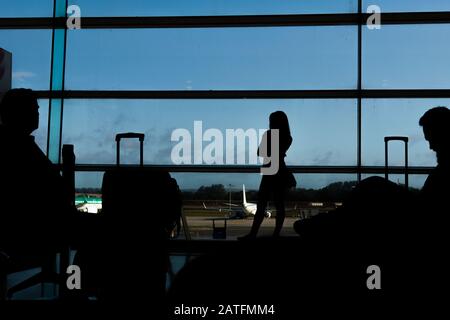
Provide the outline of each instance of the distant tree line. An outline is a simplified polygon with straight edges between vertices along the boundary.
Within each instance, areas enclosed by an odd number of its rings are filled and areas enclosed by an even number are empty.
[[[100,194],[102,193],[101,188],[78,188],[74,191],[77,193],[82,194]]]
[[[357,181],[346,181],[344,182],[336,182],[319,189],[311,189],[299,188],[289,191],[287,197],[286,201],[306,201],[311,202],[315,201],[326,202],[341,202],[346,200],[355,186],[357,185]],[[210,186],[201,186],[197,191],[183,191],[183,200],[213,200],[228,201],[230,197],[229,191],[221,184],[214,184]],[[257,196],[257,190],[246,190],[247,200],[248,201],[256,202]],[[242,190],[238,191],[232,191],[231,194],[232,201],[242,201]],[[411,192],[416,193],[420,191],[414,188],[410,188]]]
[[[310,202],[314,201],[327,202],[341,202],[346,200],[350,194],[353,188],[357,185],[357,181],[347,181],[343,182],[336,182],[319,189],[313,189],[299,188],[289,191],[287,197],[286,201],[306,201]],[[214,184],[209,186],[202,186],[195,191],[182,190],[183,200],[216,200],[229,202],[230,193],[223,184]],[[101,194],[101,188],[77,188],[76,193],[93,194]],[[257,196],[257,190],[247,190],[246,193],[247,197],[247,201],[256,202]],[[232,201],[242,201],[242,190],[237,191],[231,191],[231,197]],[[410,188],[411,193],[417,193],[420,191],[414,188]]]
[[[294,190],[290,190],[287,197],[286,201],[320,201],[329,202],[342,201],[346,199],[354,187],[358,183],[355,181],[350,181],[346,182],[337,182],[320,189],[312,189],[298,188]],[[210,186],[201,186],[197,191],[183,191],[183,200],[216,200],[229,201],[230,194],[222,184],[214,184]],[[247,200],[255,202],[257,198],[257,190],[247,190],[246,194],[247,196]],[[233,201],[242,201],[242,191],[231,191],[231,197]]]

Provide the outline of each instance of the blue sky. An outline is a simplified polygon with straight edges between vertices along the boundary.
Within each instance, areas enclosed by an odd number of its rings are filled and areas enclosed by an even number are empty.
[[[69,32],[66,75],[66,88],[76,90],[172,90],[355,89],[357,79],[357,28],[353,26],[335,27],[239,28],[189,29],[74,30]],[[356,165],[356,100],[293,100],[274,99],[272,100],[67,100],[64,105],[63,143],[75,143],[79,163],[114,163],[114,134],[120,131],[141,131],[147,133],[145,158],[148,163],[170,163],[170,132],[176,128],[192,128],[194,120],[203,120],[205,128],[231,129],[266,128],[269,114],[276,110],[284,110],[290,119],[294,142],[287,158],[289,165]],[[430,25],[382,26],[381,30],[363,30],[363,87],[370,89],[450,88],[450,43],[448,39],[450,25]],[[357,9],[355,0],[285,1],[254,0],[128,1],[101,1],[75,0],[68,3],[79,5],[85,16],[160,15],[331,13],[353,12]],[[363,100],[363,165],[383,165],[383,136],[388,135],[406,135],[411,138],[410,165],[435,166],[434,154],[429,151],[417,123],[421,115],[429,108],[439,105],[450,105],[450,99]],[[13,53],[13,87],[28,87],[39,90],[49,90],[51,30],[0,30],[0,46]],[[51,16],[51,1],[1,1],[0,17],[23,16]],[[369,3],[380,5],[383,11],[424,11],[450,10],[450,1],[378,0]],[[187,188],[208,182],[240,185],[239,180],[247,180],[257,187],[258,175],[230,175],[186,175],[179,175]],[[354,177],[335,175],[306,175],[301,179],[306,187],[318,187],[337,180],[346,180]],[[45,147],[48,101],[41,100],[41,127],[36,134],[38,143]],[[79,186],[89,186],[100,182],[99,174],[79,174]],[[403,164],[401,145],[392,147],[392,165]],[[135,146],[126,144],[125,153],[132,162]],[[419,186],[423,179],[416,176],[415,182]]]
[[[122,15],[137,16],[203,15],[260,14],[317,13],[324,12],[328,13],[345,12],[355,12],[357,9],[356,0],[319,0],[309,1],[287,0],[179,0],[89,0],[72,0],[68,3],[79,5],[86,16],[118,16]],[[14,2],[8,4],[0,15],[3,16],[48,16],[52,14],[52,6],[53,0],[19,0],[11,1],[1,0],[7,2]]]

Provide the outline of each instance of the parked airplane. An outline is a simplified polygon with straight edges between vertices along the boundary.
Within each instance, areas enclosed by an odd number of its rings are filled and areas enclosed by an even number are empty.
[[[88,195],[77,195],[75,199],[75,204],[78,211],[90,213],[99,213],[99,212],[102,208],[102,199],[99,197],[92,196]]]
[[[245,185],[243,185],[243,200],[241,205],[238,205],[229,203],[225,204],[230,207],[226,208],[227,207],[214,208],[207,208],[204,202],[203,207],[208,210],[212,210],[221,212],[226,211],[230,213],[230,219],[241,219],[246,217],[250,215],[255,215],[257,210],[257,204],[253,203],[247,202],[246,197]],[[265,210],[265,218],[270,218],[272,214],[269,210]]]
[[[246,201],[246,196],[245,185],[243,185],[243,201],[242,205],[244,212],[248,215],[255,215],[257,210],[257,204],[253,203],[250,203]],[[265,212],[265,216],[266,218],[270,218],[271,216],[271,212],[267,210]]]

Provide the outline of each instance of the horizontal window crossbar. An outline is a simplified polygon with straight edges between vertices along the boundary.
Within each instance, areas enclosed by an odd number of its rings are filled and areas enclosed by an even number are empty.
[[[183,16],[151,17],[81,17],[82,29],[137,28],[215,28],[238,27],[272,27],[295,26],[319,26],[342,25],[353,25],[366,24],[370,14],[346,13],[341,14],[299,14],[277,15],[251,15],[217,16]],[[427,24],[450,23],[450,12],[402,12],[400,13],[382,13],[381,19],[381,23],[385,25],[402,24]],[[42,17],[44,18],[0,18],[0,29],[39,29],[66,28],[66,19],[60,18]]]
[[[142,167],[135,165],[122,165],[121,167],[131,170],[146,170],[150,171],[155,170],[166,170],[170,172],[185,173],[260,173],[260,166],[218,166],[196,165],[145,165]],[[359,172],[363,174],[385,174],[385,166],[365,166],[361,167],[353,166],[288,166],[293,173],[314,174],[355,174]],[[76,165],[75,170],[79,172],[102,172],[117,168],[117,165]],[[411,167],[407,170],[409,174],[419,174],[417,175],[429,174],[433,168],[429,167]],[[403,167],[393,166],[389,168],[388,172],[392,174],[405,174],[405,168]]]
[[[37,91],[38,97],[46,99],[53,98],[78,99],[356,99],[360,97],[364,99],[380,98],[450,98],[450,89],[412,89],[410,90],[310,90],[215,90],[193,91],[184,90],[182,91],[136,91],[131,90],[125,91],[57,91]]]

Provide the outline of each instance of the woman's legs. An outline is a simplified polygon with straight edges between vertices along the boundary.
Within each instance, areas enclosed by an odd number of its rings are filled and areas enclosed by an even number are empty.
[[[263,176],[258,193],[257,210],[255,214],[250,233],[246,236],[238,239],[254,238],[257,234],[262,223],[264,219],[268,200],[269,200],[271,187],[270,181],[267,176]]]
[[[266,193],[262,195],[258,195],[257,210],[255,215],[250,233],[251,236],[256,236],[263,221],[265,216],[266,206],[267,208],[268,197],[266,197]]]
[[[276,218],[276,224],[275,229],[273,235],[274,237],[278,237],[280,235],[285,218],[285,195],[286,191],[284,190],[276,190],[274,193],[274,198],[275,206],[277,211]]]

